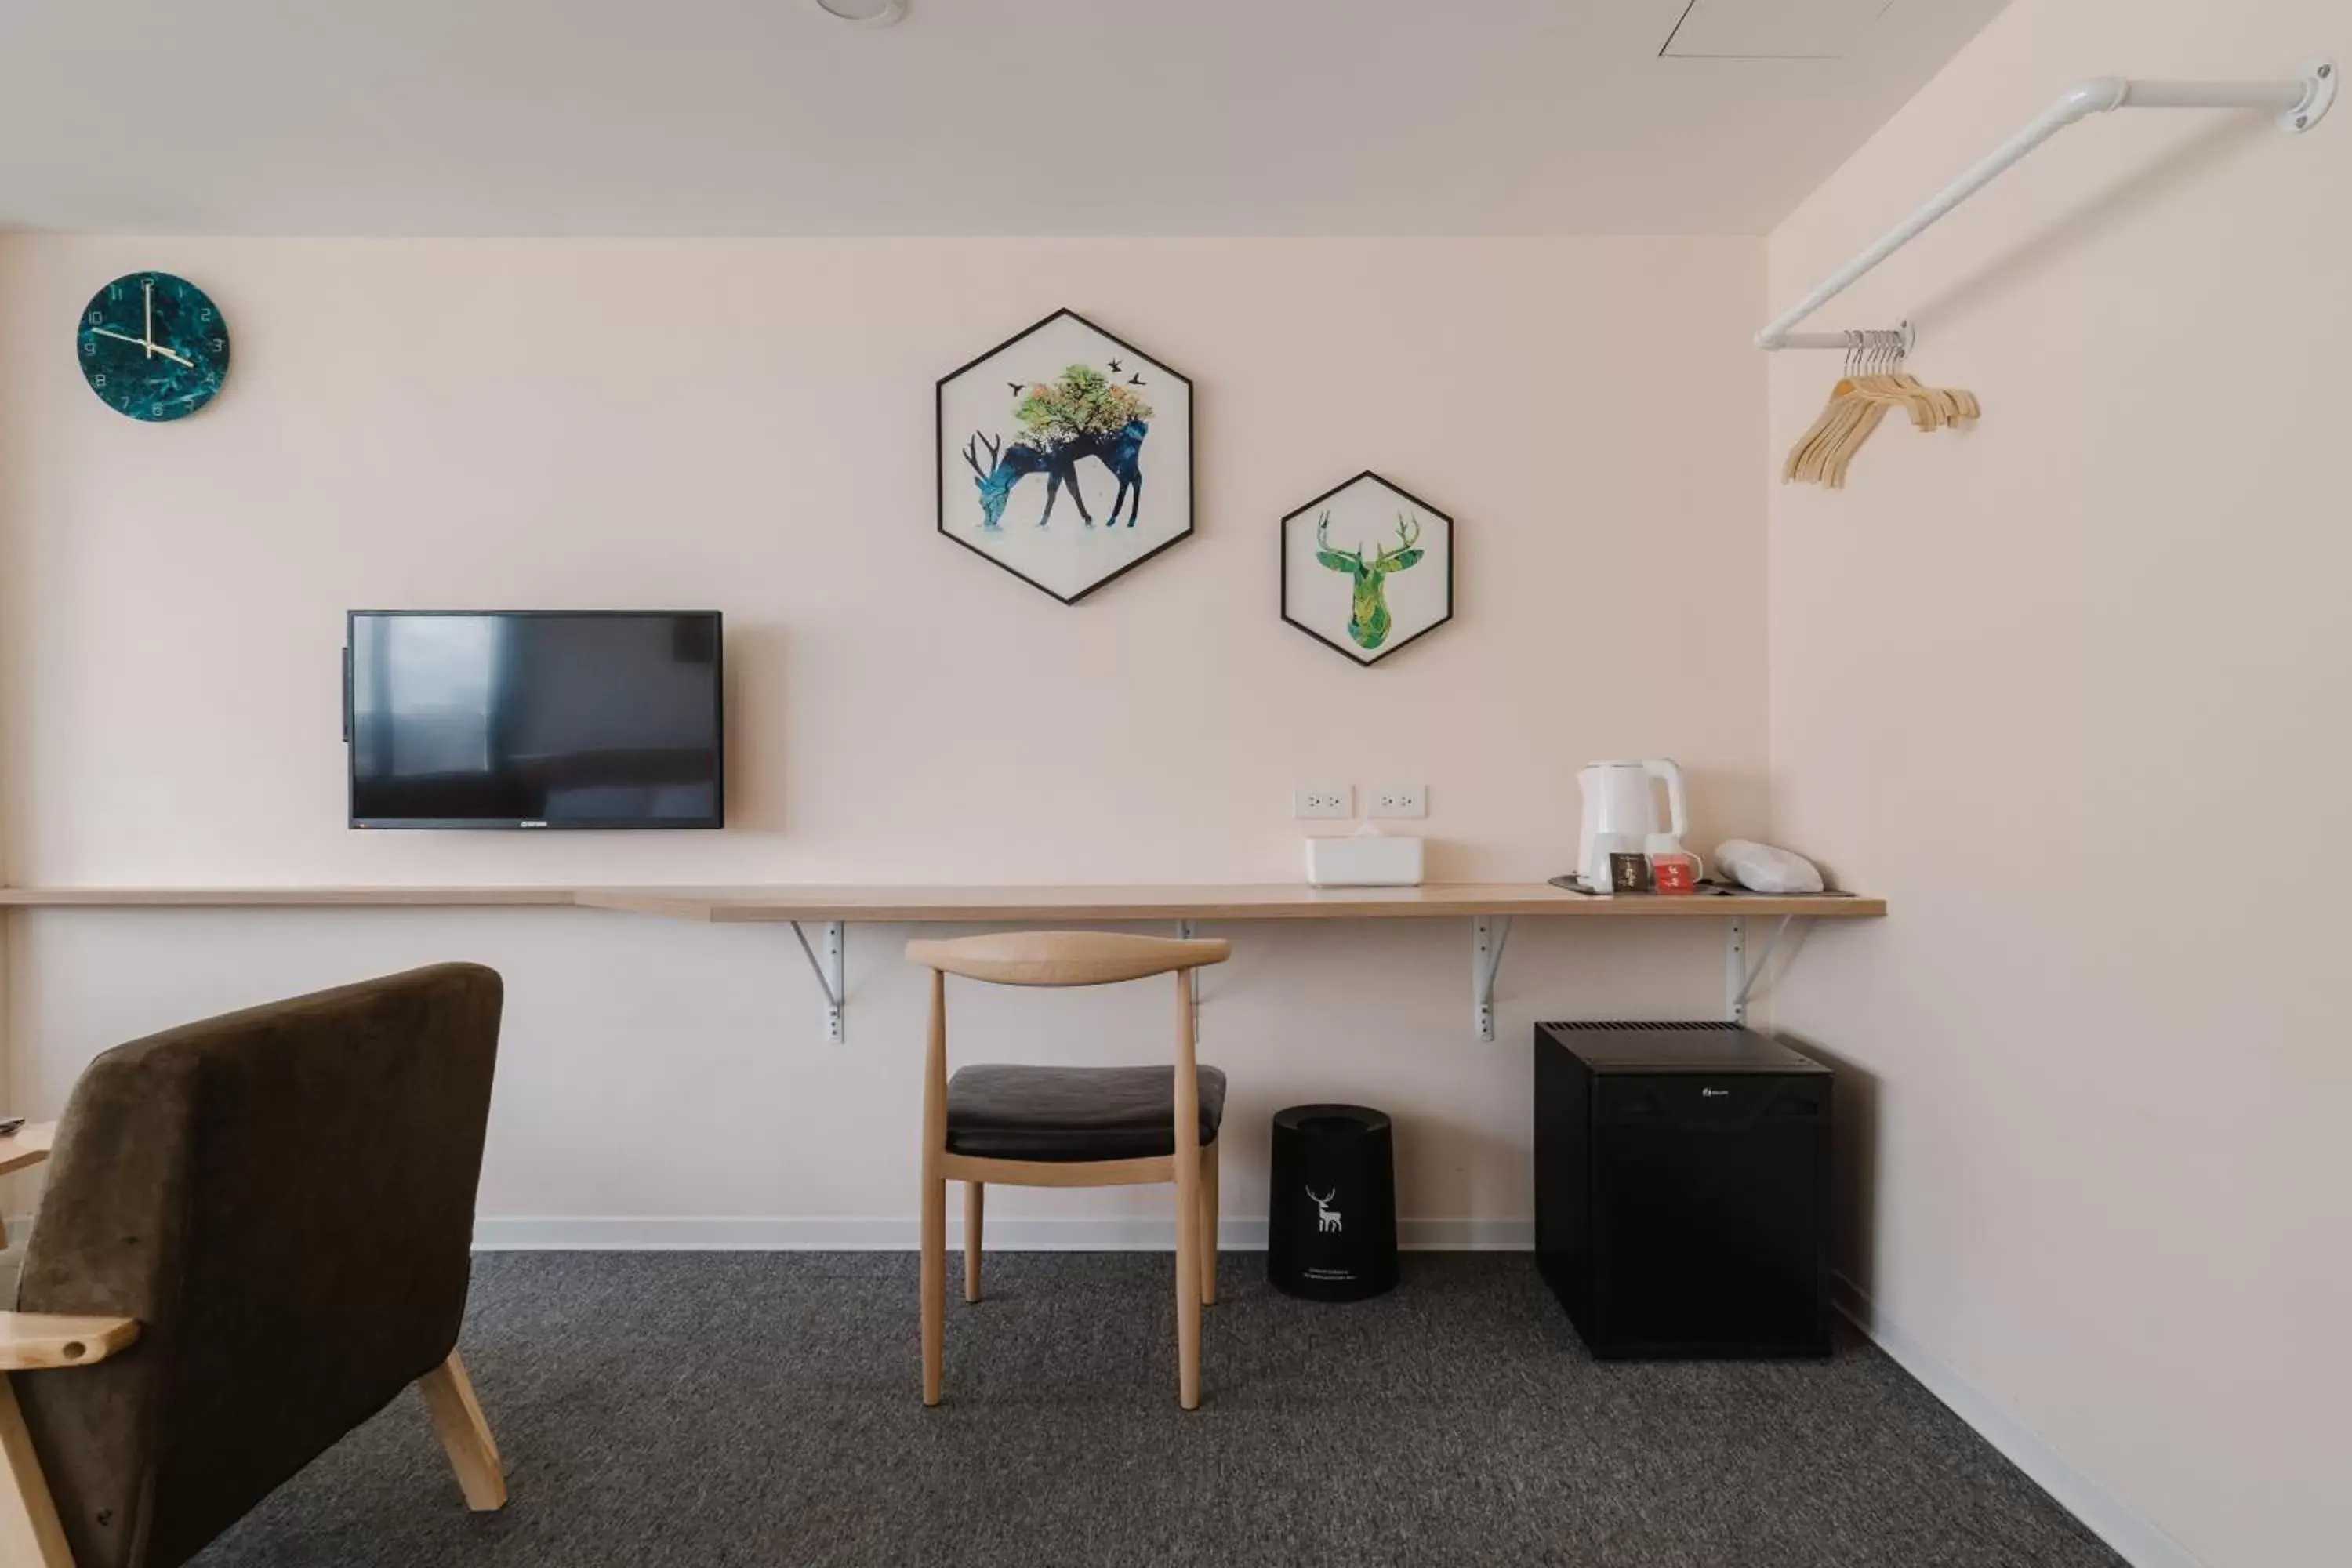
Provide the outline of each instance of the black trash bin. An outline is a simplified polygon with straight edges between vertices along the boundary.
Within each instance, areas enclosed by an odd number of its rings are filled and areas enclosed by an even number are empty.
[[[1293,1296],[1325,1301],[1357,1300],[1386,1292],[1397,1283],[1397,1254],[1391,1122],[1385,1113],[1367,1107],[1311,1103],[1277,1111],[1273,1121],[1267,1268],[1269,1283]]]

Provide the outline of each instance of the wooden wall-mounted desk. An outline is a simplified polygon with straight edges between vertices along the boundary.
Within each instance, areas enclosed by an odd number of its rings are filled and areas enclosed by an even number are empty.
[[[1816,918],[1868,918],[1885,914],[1884,900],[1856,898],[1775,898],[1763,895],[1597,898],[1566,891],[1546,883],[1442,883],[1406,888],[1312,888],[1302,885],[1151,885],[1139,886],[599,888],[579,889],[575,901],[588,907],[710,921],[784,921],[988,922],[1062,919],[1103,921],[1328,920],[1532,915],[1594,918],[1734,918],[1751,915]]]
[[[382,886],[263,888],[9,888],[0,889],[0,908],[97,908],[571,907],[578,904],[580,889],[569,887],[508,886],[454,888]]]
[[[1472,921],[1473,1023],[1480,1038],[1493,1039],[1493,987],[1513,920],[1518,916],[1612,921],[1721,921],[1726,926],[1726,1016],[1744,1020],[1748,995],[1782,934],[1794,921],[1871,919],[1887,913],[1883,900],[1763,895],[1591,898],[1540,883],[1441,883],[1412,888],[1315,889],[1297,884],[967,887],[793,886],[406,888],[0,889],[0,908],[112,908],[575,907],[699,921],[790,923],[824,993],[828,1036],[837,1041],[845,1036],[845,945],[848,922],[928,923],[1172,922],[1186,935],[1198,921],[1467,918]],[[1747,948],[1750,917],[1780,922],[1752,962]]]

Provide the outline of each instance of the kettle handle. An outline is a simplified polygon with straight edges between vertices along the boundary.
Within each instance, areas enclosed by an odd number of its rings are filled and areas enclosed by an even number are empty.
[[[1679,839],[1688,834],[1688,822],[1683,776],[1678,764],[1671,759],[1648,759],[1642,764],[1647,776],[1664,780],[1667,788],[1671,832]]]

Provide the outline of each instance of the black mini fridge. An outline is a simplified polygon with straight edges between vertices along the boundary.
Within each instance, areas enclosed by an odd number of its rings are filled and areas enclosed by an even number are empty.
[[[1604,1359],[1826,1356],[1830,1352],[1829,1248],[1832,1073],[1827,1067],[1738,1024],[1539,1023],[1534,1035],[1536,1247],[1538,1267],[1593,1355]]]

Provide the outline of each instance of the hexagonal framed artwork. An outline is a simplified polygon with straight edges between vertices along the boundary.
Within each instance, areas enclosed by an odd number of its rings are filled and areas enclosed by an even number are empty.
[[[1173,368],[1065,308],[944,376],[937,384],[938,529],[941,533],[1068,605],[1191,535],[1193,527],[1192,383]]]
[[[1373,665],[1446,623],[1453,616],[1454,525],[1451,516],[1374,473],[1367,470],[1286,515],[1281,525],[1283,619],[1359,665]]]

